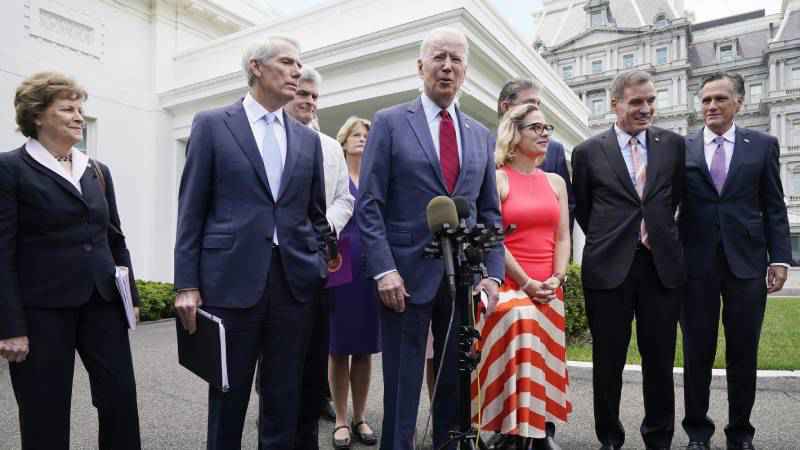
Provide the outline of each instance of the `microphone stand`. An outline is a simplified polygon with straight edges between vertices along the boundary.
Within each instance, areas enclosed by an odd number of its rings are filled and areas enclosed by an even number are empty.
[[[504,230],[499,226],[488,228],[480,223],[470,228],[463,221],[456,229],[445,224],[442,230],[432,244],[425,249],[426,255],[430,257],[441,257],[441,247],[437,242],[443,238],[448,238],[455,242],[456,288],[454,292],[450,289],[452,306],[458,324],[457,333],[457,366],[459,379],[458,400],[459,416],[457,429],[450,431],[448,440],[438,448],[443,449],[454,442],[458,443],[457,448],[461,450],[486,450],[487,446],[480,439],[478,431],[472,424],[471,391],[471,375],[480,361],[480,352],[475,351],[474,342],[480,338],[480,334],[475,328],[476,297],[480,302],[480,294],[473,295],[473,288],[475,281],[488,276],[483,260],[486,251],[503,242]]]

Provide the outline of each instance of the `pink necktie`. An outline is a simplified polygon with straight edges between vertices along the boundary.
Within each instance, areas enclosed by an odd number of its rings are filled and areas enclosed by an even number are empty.
[[[449,193],[453,193],[459,173],[459,165],[457,141],[453,120],[445,109],[440,112],[441,119],[439,130],[439,138],[440,162],[442,173]]]
[[[641,160],[641,152],[637,138],[633,136],[630,140],[631,156],[633,166],[636,190],[639,195],[640,199],[643,199],[643,194],[646,181],[646,165]],[[647,231],[644,220],[643,218],[640,227],[640,240],[645,247],[650,248]]]

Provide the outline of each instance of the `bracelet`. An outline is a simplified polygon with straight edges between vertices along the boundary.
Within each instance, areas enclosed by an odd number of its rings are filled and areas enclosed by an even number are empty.
[[[533,281],[529,276],[523,285],[520,286],[520,290],[524,291],[527,287],[533,283]]]

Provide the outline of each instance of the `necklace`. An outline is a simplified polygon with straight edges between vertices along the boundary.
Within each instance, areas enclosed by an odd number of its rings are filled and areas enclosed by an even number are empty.
[[[69,155],[63,156],[55,156],[56,160],[60,162],[72,162],[72,154],[70,153]]]

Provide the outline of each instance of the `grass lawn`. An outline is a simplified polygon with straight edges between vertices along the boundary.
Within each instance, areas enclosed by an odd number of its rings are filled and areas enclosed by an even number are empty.
[[[760,340],[758,369],[792,370],[800,370],[800,298],[769,298]],[[583,361],[591,361],[592,353],[590,344],[568,346],[567,354],[568,360]],[[720,322],[717,352],[714,368],[725,368],[725,344],[723,328]],[[641,364],[634,327],[628,353],[627,363],[632,364]],[[683,356],[681,330],[678,326],[675,367],[683,367]]]

